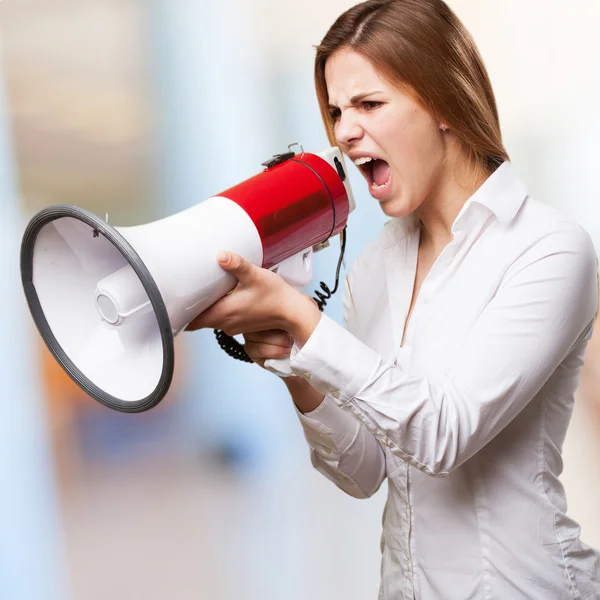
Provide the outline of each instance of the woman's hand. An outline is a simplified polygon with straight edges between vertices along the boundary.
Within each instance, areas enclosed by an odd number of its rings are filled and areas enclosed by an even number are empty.
[[[299,292],[274,272],[255,266],[237,254],[223,253],[218,256],[219,265],[238,279],[238,284],[231,293],[226,295],[204,311],[188,325],[187,330],[196,330],[202,328],[220,329],[229,335],[243,334],[281,329],[304,345],[320,321],[321,314],[318,308],[310,297]]]
[[[253,332],[244,334],[245,343],[244,348],[249,357],[256,363],[264,368],[265,359],[284,359],[289,357],[293,343],[293,339],[286,331],[280,330],[269,330],[265,331]]]
[[[293,343],[292,337],[283,330],[271,330],[244,334],[245,350],[252,360],[261,367],[265,368],[264,364],[266,359],[281,359],[289,357]],[[303,414],[314,410],[323,402],[324,395],[312,388],[306,380],[298,376],[293,375],[282,378],[298,410]]]

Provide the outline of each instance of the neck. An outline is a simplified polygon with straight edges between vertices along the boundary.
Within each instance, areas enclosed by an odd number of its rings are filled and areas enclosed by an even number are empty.
[[[474,169],[464,160],[446,163],[434,187],[416,212],[421,221],[421,237],[420,245],[438,253],[454,238],[451,230],[457,216],[466,202],[484,182],[489,177],[489,173],[475,173]]]

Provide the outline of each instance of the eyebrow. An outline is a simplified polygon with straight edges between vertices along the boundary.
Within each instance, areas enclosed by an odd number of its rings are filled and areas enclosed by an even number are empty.
[[[373,90],[375,91],[371,91],[363,93],[353,96],[350,100],[350,106],[354,106],[360,102],[363,99],[368,96],[373,95],[371,94],[382,93],[378,90]],[[330,104],[329,103],[328,108],[333,109],[338,108],[337,106]]]

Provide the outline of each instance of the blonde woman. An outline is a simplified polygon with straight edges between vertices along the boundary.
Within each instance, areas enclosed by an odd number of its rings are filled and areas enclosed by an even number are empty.
[[[209,308],[193,325],[245,334],[247,353],[261,366],[265,359],[289,356],[295,377],[285,379],[310,445],[313,466],[345,492],[360,499],[373,495],[387,477],[388,497],[383,520],[380,598],[437,600],[500,599],[599,599],[598,554],[579,540],[579,526],[567,516],[564,491],[558,478],[562,469],[561,452],[586,347],[597,313],[597,261],[591,239],[581,227],[529,196],[503,146],[494,94],[480,55],[464,26],[442,0],[369,0],[340,15],[317,49],[315,75],[317,94],[330,140],[345,152],[365,176],[371,197],[390,218],[379,237],[365,248],[347,276],[344,303],[345,329],[320,312],[312,302],[272,273],[253,266],[233,254],[219,263],[240,279],[234,293]]]

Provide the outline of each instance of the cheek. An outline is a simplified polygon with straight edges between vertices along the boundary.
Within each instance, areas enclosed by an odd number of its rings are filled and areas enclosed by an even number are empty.
[[[398,189],[409,212],[413,211],[418,207],[429,192],[444,157],[444,147],[436,125],[428,114],[424,115],[416,110],[410,117],[389,125],[387,132],[390,151],[390,160],[399,185]]]
[[[426,154],[437,149],[440,139],[439,132],[436,124],[429,114],[421,110],[414,110],[411,115],[411,118],[408,120],[406,130],[412,142],[413,149],[421,154]]]
[[[444,149],[437,126],[429,114],[419,110],[414,110],[408,117],[397,122],[395,127],[390,126],[388,132],[395,131],[395,144],[391,146],[397,149],[396,155],[397,159],[396,166],[403,171],[405,176],[411,173],[418,179],[420,174],[426,176],[437,168],[443,158]]]

